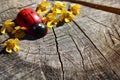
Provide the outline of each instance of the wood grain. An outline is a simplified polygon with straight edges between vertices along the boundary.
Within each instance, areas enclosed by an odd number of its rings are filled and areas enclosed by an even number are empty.
[[[58,27],[54,26],[54,28],[50,29],[48,35],[43,38],[35,40],[31,40],[25,39],[21,40],[19,44],[21,50],[17,52],[12,54],[4,54],[2,45],[0,45],[0,76],[0,80],[120,80],[120,26],[120,16],[112,13],[102,11],[95,9],[90,8],[85,6],[81,6],[81,9],[80,14],[75,17],[74,20],[69,23],[66,23]],[[28,7],[35,9],[36,5],[39,1],[37,0],[28,0],[27,2],[24,0],[18,0],[20,1],[13,0],[12,2],[9,0],[0,0],[1,1],[0,10],[0,21],[1,23],[7,19],[10,18],[14,19],[21,8]],[[107,2],[109,1],[105,0],[101,0],[101,4],[103,3],[106,5],[114,5],[118,4],[119,1],[115,0],[113,0],[108,3]],[[0,35],[0,43],[1,43],[9,37],[6,33],[5,35]],[[95,1],[97,0],[93,0],[93,4]]]

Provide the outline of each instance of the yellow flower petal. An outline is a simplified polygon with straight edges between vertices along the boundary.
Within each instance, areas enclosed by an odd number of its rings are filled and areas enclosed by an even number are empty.
[[[25,36],[25,32],[22,30],[26,30],[28,28],[25,27],[17,26],[16,25],[15,30],[12,31],[12,34],[14,34],[15,38],[23,38]]]
[[[59,21],[59,19],[56,19],[52,22],[56,25]]]
[[[65,18],[65,22],[69,22],[71,21],[67,18]]]
[[[59,21],[63,21],[64,20],[65,22],[69,22],[74,18],[74,14],[73,16],[72,12],[64,10],[63,10],[59,18]]]
[[[21,30],[27,30],[27,28],[25,27],[21,27]]]
[[[5,42],[2,44],[5,46],[7,46],[7,43]]]
[[[19,31],[16,31],[15,35],[14,33],[15,37],[16,38],[23,38],[25,36],[25,32],[21,30],[17,30]]]
[[[43,17],[42,20],[45,25],[47,21],[47,18],[45,17]]]
[[[6,48],[6,52],[11,53],[12,53],[12,49]]]
[[[15,47],[13,49],[15,52],[19,50],[19,46],[15,45]]]
[[[9,32],[12,32],[14,30],[12,26],[10,26],[5,29]]]
[[[3,45],[6,47],[6,52],[11,53],[12,53],[12,50],[17,51],[18,50],[18,46],[15,44],[17,44],[19,40],[16,38],[14,39],[9,39],[6,41],[5,41]]]
[[[3,33],[3,35],[6,31],[7,29],[8,32],[12,32],[13,28],[15,25],[14,21],[13,23],[11,19],[6,20],[3,24],[3,27],[1,29],[1,33]]]
[[[4,34],[5,34],[6,28],[7,27],[2,27],[1,29],[1,33]]]
[[[61,13],[62,10],[65,10],[66,6],[65,3],[58,1],[56,1],[52,7],[51,10],[52,12]]]
[[[58,9],[56,9],[56,13],[61,13],[62,10]]]
[[[15,29],[18,30],[22,27],[19,26],[16,26]]]
[[[47,25],[48,28],[52,28],[53,26],[52,27],[52,22],[48,22]]]
[[[57,24],[57,20],[55,19],[56,13],[57,12],[52,12],[54,13],[49,13],[46,15],[47,16],[43,18],[43,22],[48,28],[52,28],[53,27],[52,24]]]
[[[39,8],[37,11],[38,15],[39,14],[42,12]]]
[[[46,13],[47,11],[47,7],[51,4],[46,1],[41,1],[37,6],[37,13],[40,14],[42,12]]]
[[[19,42],[19,39],[17,38],[14,39],[15,44]]]
[[[46,13],[49,11],[47,10],[42,11],[45,13]]]
[[[74,15],[79,14],[80,6],[81,5],[77,4],[73,3],[75,4],[71,4],[69,10],[70,8],[70,10]]]

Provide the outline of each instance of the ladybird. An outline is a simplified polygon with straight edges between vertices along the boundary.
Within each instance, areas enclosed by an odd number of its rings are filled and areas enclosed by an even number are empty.
[[[37,13],[36,11],[30,8],[25,8],[21,10],[18,14],[15,20],[16,24],[20,26],[25,27],[27,28],[26,32],[29,32],[27,33],[34,35],[32,36],[39,37],[40,38],[45,36],[46,35],[48,30],[46,26],[44,25],[42,21],[42,17],[38,14]]]

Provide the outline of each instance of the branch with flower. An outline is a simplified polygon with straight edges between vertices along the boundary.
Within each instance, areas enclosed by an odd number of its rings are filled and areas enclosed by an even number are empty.
[[[70,4],[68,10],[66,6],[67,4],[65,2],[55,1],[51,7],[51,9],[50,7],[50,3],[45,0],[43,0],[37,5],[36,12],[39,14],[44,13],[44,17],[42,19],[43,22],[48,28],[52,28],[54,24],[55,25],[59,24],[59,22],[67,22],[67,23],[73,20],[75,16],[75,15],[79,14],[80,6],[79,4]],[[8,33],[12,35],[12,37],[11,37],[2,44],[6,47],[5,48],[6,52],[11,53],[14,51],[15,51],[15,52],[19,50],[19,46],[17,46],[17,44],[19,41],[19,39],[24,38],[26,34],[25,31],[27,30],[26,27],[17,25],[17,27],[15,23],[15,22],[10,19],[9,19],[4,22],[2,27],[1,30],[0,30],[2,34]],[[50,8],[50,9],[49,11],[48,8]]]

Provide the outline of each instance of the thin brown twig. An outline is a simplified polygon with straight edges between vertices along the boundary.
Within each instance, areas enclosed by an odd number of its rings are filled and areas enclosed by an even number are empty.
[[[120,15],[120,8],[117,8],[103,5],[92,3],[84,1],[78,0],[56,0],[59,1],[66,1],[76,3],[89,7],[96,9],[102,10],[108,12],[114,13]]]

